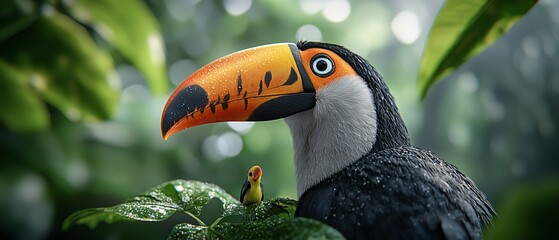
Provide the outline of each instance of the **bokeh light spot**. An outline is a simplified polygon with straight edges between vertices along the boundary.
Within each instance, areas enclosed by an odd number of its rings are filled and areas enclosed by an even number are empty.
[[[233,157],[239,154],[241,151],[243,147],[243,143],[241,137],[237,134],[233,132],[226,132],[218,137],[216,143],[217,150],[219,154],[225,157]]]
[[[322,8],[322,14],[328,21],[333,22],[341,22],[347,19],[347,18],[350,14],[351,10],[351,6],[348,0],[330,0],[325,3],[323,10]]]
[[[467,93],[472,93],[476,91],[478,87],[478,80],[476,76],[476,75],[471,72],[463,72],[458,78],[458,82],[459,88],[463,91]]]
[[[308,24],[307,24],[300,27],[299,27],[296,33],[296,39],[299,40],[322,41],[322,34],[319,28],[314,25]]]
[[[254,122],[227,122],[227,125],[232,129],[238,133],[243,134],[250,132],[250,131],[254,125]]]
[[[539,58],[540,56],[540,44],[536,38],[537,37],[531,36],[524,36],[526,37],[522,38],[521,45],[524,52],[527,57],[532,59]]]
[[[411,44],[415,42],[419,38],[421,31],[419,22],[417,17],[415,13],[410,11],[402,11],[395,16],[391,24],[392,31],[397,40],[405,44]]]
[[[250,8],[252,4],[252,0],[224,0],[223,4],[225,9],[230,15],[237,16],[241,15],[247,12]]]
[[[164,63],[165,59],[165,54],[163,49],[163,45],[161,36],[156,32],[152,32],[148,37],[148,43],[152,64],[157,65],[161,65]]]
[[[219,136],[213,135],[212,135],[207,138],[203,141],[202,147],[203,153],[205,158],[214,161],[221,161],[224,157],[218,153],[216,149],[216,144],[218,137]]]
[[[76,188],[83,188],[89,182],[90,178],[90,172],[88,167],[83,161],[78,159],[75,159],[66,164],[66,178],[70,184]]]
[[[315,14],[321,11],[322,10],[324,1],[322,0],[301,0],[300,2],[300,6],[303,12],[309,15]]]

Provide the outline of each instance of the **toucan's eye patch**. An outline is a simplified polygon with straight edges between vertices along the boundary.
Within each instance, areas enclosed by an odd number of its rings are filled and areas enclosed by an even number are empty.
[[[334,72],[335,68],[334,62],[328,55],[324,54],[318,54],[312,58],[311,61],[311,69],[317,76],[322,77],[327,77],[331,75]]]

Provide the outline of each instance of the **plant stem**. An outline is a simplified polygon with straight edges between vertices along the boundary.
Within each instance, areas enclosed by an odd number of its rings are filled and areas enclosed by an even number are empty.
[[[206,226],[206,225],[201,219],[197,217],[193,214],[187,211],[185,211],[185,213],[197,221],[199,225]]]

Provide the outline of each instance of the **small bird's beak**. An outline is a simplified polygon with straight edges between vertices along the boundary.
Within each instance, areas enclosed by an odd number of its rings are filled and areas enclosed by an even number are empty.
[[[253,172],[252,181],[256,182],[258,178],[262,175],[262,170],[259,166],[255,166],[254,168],[253,166]]]
[[[171,95],[162,113],[161,129],[164,140],[181,130],[195,126],[209,123],[231,121],[261,121],[277,119],[310,109],[315,105],[315,90],[302,64],[299,50],[294,43],[261,46],[237,52],[219,59],[203,67],[184,80]]]

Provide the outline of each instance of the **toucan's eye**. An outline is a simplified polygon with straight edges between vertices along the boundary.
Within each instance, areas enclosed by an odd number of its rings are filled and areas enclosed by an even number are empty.
[[[335,68],[333,60],[327,55],[323,54],[318,54],[311,59],[311,68],[314,73],[320,77],[325,77],[329,76],[334,72]]]
[[[253,174],[252,172],[251,172],[249,172],[249,176],[251,176],[252,178]]]

